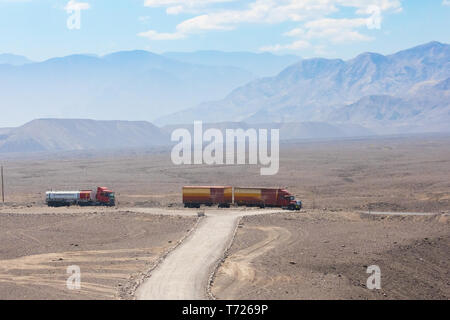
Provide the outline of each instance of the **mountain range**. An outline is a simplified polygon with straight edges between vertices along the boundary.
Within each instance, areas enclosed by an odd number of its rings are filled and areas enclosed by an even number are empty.
[[[316,58],[303,60],[285,69],[275,76],[257,79],[234,90],[222,100],[202,103],[195,107],[160,118],[156,123],[163,124],[190,122],[196,120],[202,120],[206,122],[223,121],[242,121],[250,123],[285,122],[300,122],[309,121],[358,124],[385,133],[387,128],[393,132],[412,132],[425,130],[450,131],[448,124],[450,120],[450,105],[448,84],[450,75],[450,46],[436,41],[386,56],[375,53],[364,53],[350,60]]]
[[[288,55],[278,56],[268,53],[235,52],[209,51],[198,51],[194,52],[169,52],[162,54],[166,57],[187,63],[204,65],[209,66],[229,66],[247,70],[260,77],[272,76],[277,74],[282,70],[292,64],[297,62],[301,59],[295,55]]]
[[[223,131],[227,128],[278,128],[281,140],[328,138],[422,132],[450,132],[450,45],[437,42],[431,42],[386,56],[375,53],[364,53],[350,60],[316,58],[303,60],[288,66],[274,76],[261,77],[248,70],[271,73],[284,63],[288,64],[297,57],[236,53],[205,52],[191,53],[170,53],[159,55],[144,51],[119,52],[100,57],[89,55],[75,55],[36,63],[9,57],[9,63],[0,64],[0,101],[3,119],[39,118],[17,127],[0,128],[0,152],[88,150],[149,147],[170,144],[170,132],[177,127],[191,128],[194,120],[203,120],[205,128],[216,127]],[[139,121],[107,121],[83,120],[78,118],[109,119],[139,119]],[[157,118],[156,125],[142,120]],[[181,109],[197,102],[197,106]],[[255,64],[249,64],[252,56]],[[218,100],[213,97],[224,97]]]
[[[93,55],[74,55],[37,62],[21,61],[17,56],[7,55],[0,56],[0,104],[4,106],[0,126],[10,126],[38,118],[86,118],[110,120],[118,119],[129,120],[151,120],[198,104],[204,101],[219,99],[235,88],[257,78],[259,74],[240,67],[237,62],[242,55],[243,62],[253,56],[258,62],[252,65],[250,69],[266,74],[265,66],[279,66],[274,74],[291,64],[294,58],[290,56],[283,56],[236,53],[208,53],[209,59],[206,64],[198,64],[182,61],[166,56],[138,50],[112,53],[101,57]],[[190,53],[190,59],[201,62],[204,53]],[[227,65],[220,65],[221,61]]]

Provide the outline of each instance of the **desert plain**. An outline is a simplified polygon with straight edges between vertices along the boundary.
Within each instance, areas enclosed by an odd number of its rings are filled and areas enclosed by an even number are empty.
[[[220,248],[209,247],[210,252],[218,251],[204,272],[209,274],[208,281],[198,285],[209,299],[450,299],[450,231],[448,218],[450,211],[450,135],[420,135],[331,140],[292,141],[281,144],[279,174],[272,176],[260,176],[259,166],[195,165],[176,166],[171,163],[169,148],[101,152],[89,151],[63,153],[22,155],[0,155],[5,174],[5,203],[0,205],[0,299],[139,299],[139,288],[152,278],[153,272],[164,272],[165,262],[183,249],[186,255],[189,242],[197,236],[196,231],[214,232],[214,225],[208,217],[234,216],[233,228]],[[200,210],[183,208],[181,197],[182,185],[217,185],[285,187],[303,201],[303,209],[299,212],[238,208],[224,209],[204,208]],[[49,208],[45,206],[45,190],[77,190],[105,186],[115,191],[118,202],[115,208],[92,207]],[[369,290],[366,286],[367,266],[378,265],[381,271],[381,290]],[[67,266],[81,266],[81,289],[69,290],[66,285]]]

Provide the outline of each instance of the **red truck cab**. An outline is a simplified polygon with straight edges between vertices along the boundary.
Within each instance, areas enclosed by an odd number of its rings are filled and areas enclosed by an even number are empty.
[[[285,189],[282,189],[279,194],[279,199],[278,199],[280,207],[284,208],[288,208],[290,210],[301,210],[302,208],[302,202],[300,201],[295,199],[295,196],[290,193]]]
[[[97,188],[96,201],[100,203],[107,206],[115,206],[115,193],[107,188],[105,187],[99,187]]]

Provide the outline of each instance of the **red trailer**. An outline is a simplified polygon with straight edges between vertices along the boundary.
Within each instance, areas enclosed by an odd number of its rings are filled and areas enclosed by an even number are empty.
[[[217,205],[220,207],[229,207],[232,203],[232,187],[226,186],[184,186],[183,189],[183,202],[185,207],[198,208],[202,205],[212,206],[213,205]]]

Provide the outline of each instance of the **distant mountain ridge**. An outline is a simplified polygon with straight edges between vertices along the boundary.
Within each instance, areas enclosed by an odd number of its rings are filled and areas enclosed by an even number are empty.
[[[301,58],[295,55],[287,55],[279,56],[269,53],[234,52],[208,51],[198,51],[194,52],[168,52],[163,54],[163,56],[178,60],[184,62],[195,64],[200,64],[210,66],[230,66],[242,69],[247,70],[260,77],[271,76],[275,75],[288,66],[301,60]]]
[[[247,71],[229,67],[215,67],[187,64],[145,51],[130,51],[110,54],[103,57],[97,57],[89,55],[73,55],[20,66],[0,65],[0,101],[7,106],[4,117],[8,119],[16,119],[18,123],[26,113],[30,118],[90,118],[135,120],[148,119],[190,106],[212,97],[220,97],[237,85],[245,83],[256,77]]]
[[[168,144],[169,136],[150,123],[143,121],[99,121],[83,119],[38,119],[30,122],[20,127],[8,130],[3,136],[0,136],[0,152],[34,152],[57,151],[90,150],[149,147]]]
[[[16,66],[19,66],[30,63],[33,63],[33,61],[32,61],[27,58],[23,56],[19,55],[4,53],[5,54],[0,54],[0,64],[4,64]]]
[[[450,45],[437,42],[433,42],[386,56],[374,53],[364,53],[350,60],[316,58],[304,60],[285,69],[274,77],[258,79],[234,90],[223,100],[203,103],[195,107],[158,119],[157,124],[181,123],[196,120],[212,122],[216,119],[223,121],[242,121],[252,123],[283,122],[298,122],[311,121],[340,123],[347,122],[378,128],[380,120],[389,120],[391,125],[397,120],[410,121],[424,127],[425,121],[432,123],[450,121],[450,117],[446,111],[449,105],[448,85],[450,74]],[[385,115],[378,115],[367,112],[364,123],[358,121],[356,116],[345,115],[345,110],[363,114],[363,109],[369,109],[375,105],[384,105]],[[392,113],[390,119],[386,119],[391,107],[396,107],[396,114]],[[431,100],[435,106],[432,110],[427,106]],[[379,96],[376,101],[369,96]],[[440,98],[433,97],[437,93]],[[445,117],[441,119],[438,114]]]
[[[145,119],[151,121],[158,117],[196,105],[204,101],[220,99],[235,88],[257,78],[252,72],[235,66],[221,65],[207,65],[190,63],[142,50],[134,50],[111,53],[101,57],[93,55],[81,54],[49,59],[45,61],[20,65],[0,64],[0,102],[6,107],[2,119],[9,119],[2,125],[7,126],[38,118],[84,118],[138,120]],[[266,61],[275,60],[279,63],[284,57],[264,56]],[[287,57],[284,65],[289,65],[293,59]],[[24,121],[24,115],[30,117]],[[228,56],[225,52],[221,56]]]
[[[186,128],[192,132],[192,124],[169,126],[159,128],[146,121],[103,121],[83,119],[37,119],[16,128],[0,129],[0,153],[23,153],[42,152],[118,150],[145,148],[160,146],[168,146],[174,144],[170,140],[172,131],[179,128]],[[204,130],[213,127],[221,130],[225,135],[225,129],[236,129],[240,128],[246,130],[250,128],[280,129],[280,140],[303,139],[340,138],[355,136],[369,136],[374,134],[363,127],[350,125],[338,126],[325,123],[311,123],[265,124],[256,126],[244,123],[236,123],[204,124]]]

